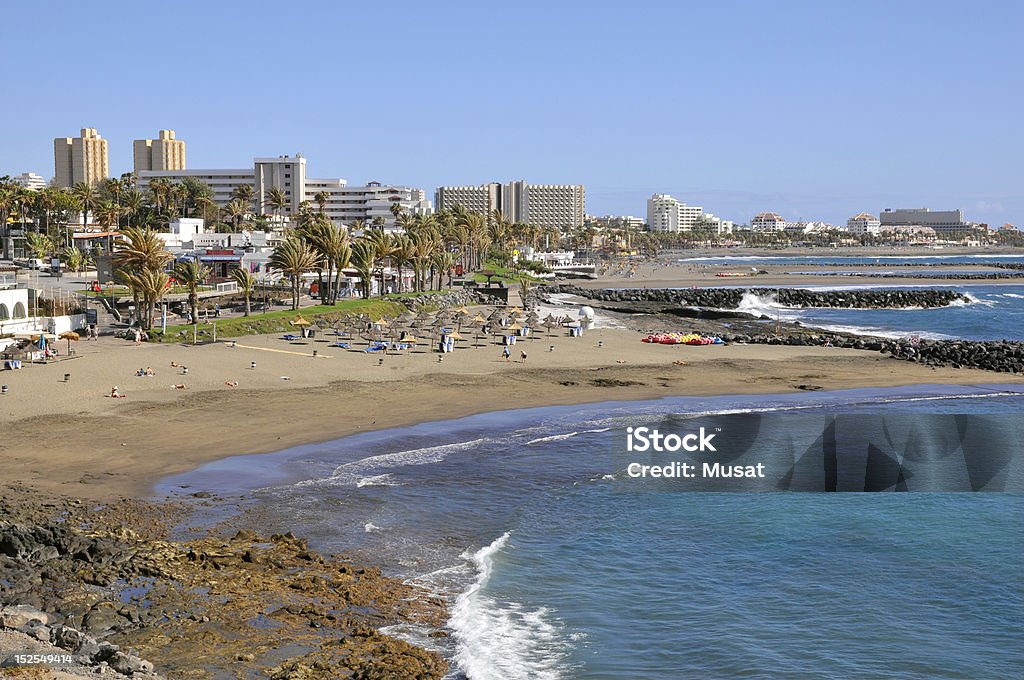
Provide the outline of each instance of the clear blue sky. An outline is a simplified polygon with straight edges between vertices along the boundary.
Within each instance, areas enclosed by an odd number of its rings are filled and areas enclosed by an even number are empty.
[[[111,171],[131,171],[131,141],[171,127],[187,142],[189,167],[246,167],[254,156],[303,152],[313,177],[346,177],[352,184],[373,180],[425,187],[523,178],[536,183],[584,183],[589,214],[645,214],[645,200],[652,192],[664,192],[743,223],[759,210],[774,210],[786,217],[844,222],[851,213],[894,207],[962,208],[975,221],[1024,223],[1024,53],[1020,45],[1024,16],[1021,2],[849,2],[668,1],[464,2],[224,2],[198,2],[21,2],[4,5],[0,35],[0,174],[53,174],[52,139],[94,126],[111,142]]]

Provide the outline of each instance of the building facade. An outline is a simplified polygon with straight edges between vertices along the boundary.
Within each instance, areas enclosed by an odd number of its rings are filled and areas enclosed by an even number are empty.
[[[647,202],[647,222],[651,231],[662,232],[689,232],[703,216],[703,208],[696,206],[689,206],[667,194],[654,194]]]
[[[498,209],[501,202],[501,185],[497,183],[489,183],[484,185],[474,186],[449,186],[438,187],[435,193],[434,203],[438,210],[451,210],[457,206],[461,206],[470,212],[485,215],[489,214],[492,210]]]
[[[324,212],[335,224],[348,225],[360,219],[370,225],[378,216],[386,229],[394,228],[396,220],[391,207],[396,202],[407,214],[431,214],[432,206],[421,189],[372,182],[364,186],[348,186],[346,179],[320,179],[306,177],[306,158],[296,155],[254,159],[252,169],[203,169],[168,171],[144,171],[138,174],[137,183],[139,190],[147,190],[152,179],[159,177],[175,182],[191,177],[208,185],[213,191],[213,201],[220,207],[226,206],[239,186],[248,185],[254,189],[253,213],[275,215],[282,221],[289,221],[297,215],[303,202],[308,202],[314,210],[319,210],[322,198]],[[269,198],[273,189],[280,189],[286,200],[286,206],[276,208],[270,205]]]
[[[83,128],[79,138],[54,138],[54,155],[55,167],[54,179],[56,186],[69,188],[81,183],[95,185],[109,177],[108,151],[108,141],[99,136],[96,129]]]
[[[13,183],[22,188],[35,191],[45,188],[46,182],[43,177],[31,172],[27,172],[10,179]]]
[[[157,139],[134,140],[133,145],[134,169],[136,175],[144,171],[176,171],[186,169],[186,154],[185,141],[176,139],[174,130],[160,130]]]
[[[857,235],[872,234],[879,234],[881,230],[881,224],[879,219],[873,215],[868,213],[860,213],[848,219],[847,224],[847,228],[851,234]]]
[[[528,184],[524,179],[501,184],[493,182],[477,186],[439,186],[435,193],[435,204],[439,210],[452,210],[457,204],[472,212],[486,215],[498,209],[509,222],[522,222],[537,226],[564,229],[582,226],[585,218],[585,187],[581,185]]]
[[[776,213],[770,212],[763,212],[757,214],[751,221],[750,226],[752,231],[771,232],[784,231],[787,225],[786,220]]]
[[[934,229],[936,233],[962,232],[972,229],[977,226],[964,220],[962,210],[932,211],[926,208],[918,209],[887,209],[879,214],[879,223],[883,231],[889,231],[896,227],[928,227]]]

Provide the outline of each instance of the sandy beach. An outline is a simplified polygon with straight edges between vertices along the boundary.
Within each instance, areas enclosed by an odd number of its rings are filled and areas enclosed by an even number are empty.
[[[102,500],[123,497],[147,497],[155,480],[225,456],[273,451],[370,430],[512,408],[684,395],[782,393],[810,384],[827,390],[919,384],[1021,383],[1019,376],[974,370],[936,369],[890,359],[874,352],[818,347],[747,346],[671,347],[643,344],[637,331],[611,328],[592,330],[579,339],[561,335],[519,342],[508,364],[501,358],[501,346],[468,340],[441,362],[427,347],[386,357],[332,347],[325,340],[290,342],[275,336],[252,336],[208,345],[139,345],[111,338],[76,344],[77,358],[0,373],[9,393],[0,396],[4,433],[0,446],[10,482],[20,482],[45,492]],[[125,398],[108,397],[115,384]],[[136,371],[151,368],[154,376],[138,377]],[[524,347],[529,355],[525,363],[518,356]]]

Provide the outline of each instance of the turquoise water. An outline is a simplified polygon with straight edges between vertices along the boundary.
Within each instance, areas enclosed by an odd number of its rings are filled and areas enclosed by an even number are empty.
[[[292,529],[323,551],[345,551],[450,599],[452,638],[439,641],[412,627],[391,632],[436,647],[454,661],[453,678],[998,678],[1024,676],[1024,495],[1012,493],[807,494],[795,493],[632,493],[616,491],[612,444],[627,425],[656,422],[667,414],[759,411],[853,413],[1022,413],[1024,394],[1007,388],[929,386],[912,388],[748,397],[685,398],[510,411],[367,434],[267,455],[231,458],[164,481],[159,491],[174,495],[206,490],[227,494],[226,507],[239,502],[259,507],[269,529]]]

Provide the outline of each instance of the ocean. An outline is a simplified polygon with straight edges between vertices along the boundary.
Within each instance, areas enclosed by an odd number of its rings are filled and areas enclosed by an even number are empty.
[[[728,255],[702,256],[675,259],[674,261],[684,264],[717,265],[733,266],[746,265],[812,265],[816,266],[877,265],[892,267],[936,265],[945,265],[1024,264],[1024,256],[1012,254],[988,254],[946,255],[938,254],[905,256],[901,255],[849,256],[837,254],[806,256],[792,256],[776,255],[754,256],[732,254]]]
[[[916,336],[935,339],[1009,340],[1024,341],[1024,285],[979,283],[955,284],[936,284],[925,281],[918,285],[902,286],[887,285],[876,279],[843,286],[815,286],[809,280],[808,285],[795,287],[818,291],[875,288],[939,288],[959,291],[970,299],[970,303],[957,303],[946,307],[923,309],[859,309],[797,308],[780,305],[770,296],[749,294],[744,297],[738,310],[785,321],[798,321],[804,324],[829,330],[889,337]]]
[[[241,505],[257,511],[268,531],[289,529],[308,538],[313,549],[354,555],[450,600],[450,638],[438,640],[413,627],[394,627],[390,633],[441,651],[453,662],[452,678],[495,679],[616,678],[1007,678],[1024,676],[1024,493],[892,493],[870,494],[757,493],[633,493],[616,490],[612,443],[627,425],[658,422],[667,414],[768,412],[777,413],[1024,413],[1024,388],[923,386],[765,396],[687,397],[507,411],[370,433],[271,454],[224,459],[161,482],[159,493],[183,498],[200,489],[225,495],[223,506],[202,507],[191,522],[211,523]]]

